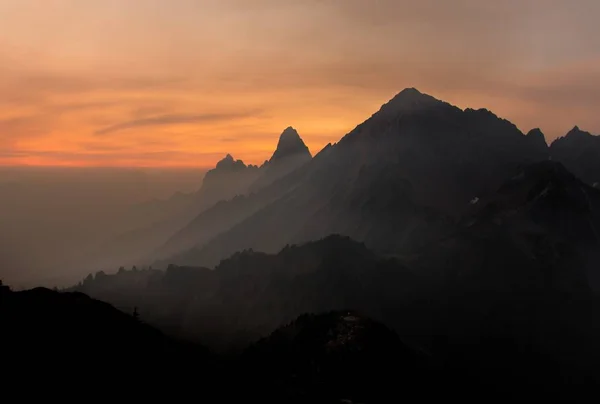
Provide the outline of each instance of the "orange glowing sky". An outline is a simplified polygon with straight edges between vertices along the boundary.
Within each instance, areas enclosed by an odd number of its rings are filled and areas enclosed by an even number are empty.
[[[576,124],[593,133],[600,133],[600,3],[596,0],[455,0],[131,0],[1,0],[0,11],[0,165],[169,166],[211,166],[228,152],[248,163],[261,163],[273,153],[279,133],[287,126],[295,126],[314,154],[329,142],[335,142],[403,88],[411,86],[461,107],[487,108],[517,124],[522,131],[540,126],[550,140],[563,134]]]

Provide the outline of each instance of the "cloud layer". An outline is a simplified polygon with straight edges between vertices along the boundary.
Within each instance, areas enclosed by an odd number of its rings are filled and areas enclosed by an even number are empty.
[[[165,115],[128,121],[105,127],[95,131],[95,135],[103,135],[114,132],[133,128],[146,127],[163,126],[183,124],[206,123],[224,121],[230,121],[242,117],[253,116],[249,113],[245,114],[221,113],[223,114],[215,113],[214,114],[194,115]]]
[[[313,152],[340,138],[401,89],[412,86],[462,107],[486,107],[517,124],[523,131],[540,126],[550,139],[561,135],[576,124],[596,134],[600,132],[600,27],[595,20],[600,13],[600,3],[594,0],[506,0],[501,2],[426,0],[304,0],[202,0],[95,1],[91,0],[6,0],[0,3],[0,24],[7,33],[0,40],[0,164],[107,165],[181,165],[210,166],[225,152],[257,164],[269,156],[283,127],[296,126]]]

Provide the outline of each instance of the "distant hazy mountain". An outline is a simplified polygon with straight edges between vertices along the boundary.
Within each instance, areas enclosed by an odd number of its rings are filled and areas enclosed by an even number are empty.
[[[217,163],[215,168],[208,171],[203,181],[202,186],[195,197],[201,211],[209,207],[222,200],[228,200],[238,195],[246,194],[250,185],[260,176],[261,172],[258,166],[250,165],[245,165],[242,160],[236,160],[229,154]]]
[[[88,268],[106,268],[136,265],[152,262],[153,252],[162,246],[162,251],[176,252],[193,246],[196,242],[183,243],[188,234],[196,240],[202,240],[201,233],[206,234],[210,232],[211,237],[236,223],[253,208],[241,208],[232,215],[226,213],[222,219],[217,212],[223,207],[214,205],[224,201],[232,201],[234,207],[238,208],[240,199],[251,192],[262,188],[299,167],[311,158],[310,152],[294,129],[290,127],[282,133],[272,158],[262,166],[247,165],[241,160],[237,160],[228,154],[206,173],[201,186],[194,194],[175,194],[170,199],[137,205],[130,212],[131,217],[126,219],[138,224],[131,229],[113,237],[94,249],[81,260],[81,265]],[[216,226],[206,226],[203,222],[200,231],[193,226],[193,218],[214,206],[216,210],[209,213],[210,219]],[[201,218],[195,222],[202,222]]]
[[[236,251],[248,248],[274,252],[287,243],[306,242],[338,232],[364,242],[378,251],[403,254],[449,230],[448,216],[458,216],[468,208],[471,199],[492,193],[504,179],[511,175],[521,165],[547,159],[547,146],[537,134],[526,136],[511,123],[486,110],[463,110],[412,89],[406,89],[391,100],[369,119],[358,126],[338,143],[328,147],[290,176],[280,178],[287,186],[285,193],[273,198],[265,198],[269,204],[231,228],[208,241],[208,236],[193,240],[197,247],[188,253],[172,257],[165,261],[181,264],[213,266]]]
[[[550,153],[553,160],[563,163],[567,169],[587,183],[591,185],[596,183],[600,183],[600,136],[595,136],[587,132],[581,130],[576,126],[564,136],[557,139],[550,145]]]
[[[167,242],[156,252],[154,256],[163,258],[203,243],[225,231],[287,193],[292,188],[296,186],[297,180],[300,176],[295,172],[311,160],[311,154],[295,129],[289,127],[280,135],[276,150],[272,157],[259,168],[250,167],[252,175],[256,174],[255,179],[252,183],[243,182],[245,192],[238,192],[233,199],[229,198],[221,198],[219,203],[206,210],[201,211],[196,217],[169,238]],[[244,168],[238,163],[233,164],[232,159],[227,163],[235,173]]]
[[[266,334],[276,327],[305,312],[318,312],[348,307],[371,308],[371,314],[378,314],[381,302],[395,302],[393,306],[415,294],[417,283],[413,274],[395,261],[382,260],[361,244],[341,236],[331,236],[325,239],[300,246],[289,246],[274,255],[249,251],[240,252],[223,261],[215,270],[204,268],[171,266],[165,271],[128,271],[88,279],[75,289],[126,308],[138,305],[152,323],[163,326],[168,323],[169,329],[180,330],[184,335],[200,338],[213,346],[224,347],[243,344]],[[382,283],[377,280],[387,276],[387,281]]]
[[[250,192],[256,192],[273,182],[279,178],[283,177],[301,166],[311,160],[312,156],[308,148],[294,128],[288,126],[280,136],[277,147],[271,158],[261,167],[263,170],[260,177],[250,188]]]

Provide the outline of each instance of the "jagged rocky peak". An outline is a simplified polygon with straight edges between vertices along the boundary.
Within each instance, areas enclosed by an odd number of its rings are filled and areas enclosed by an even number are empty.
[[[312,157],[308,148],[294,127],[289,126],[284,130],[280,136],[276,150],[270,160],[271,163],[291,156],[305,156],[308,158]]]
[[[216,164],[216,169],[221,170],[233,170],[246,168],[246,166],[242,160],[235,160],[232,156],[231,154],[227,154],[225,157]]]
[[[589,132],[582,130],[577,126],[573,126],[575,127],[569,131],[566,135],[565,138],[573,137],[595,138],[597,137],[595,136]]]
[[[531,130],[526,134],[526,137],[530,143],[540,148],[540,150],[544,150],[547,153],[548,144],[547,144],[545,136],[543,132],[538,128],[535,128]]]
[[[567,169],[590,185],[600,181],[600,136],[596,136],[588,132],[581,130],[577,125],[564,136],[558,138],[551,143],[549,150],[552,159],[563,163]]]
[[[558,147],[562,147],[568,145],[572,145],[576,144],[580,146],[593,144],[594,145],[598,144],[600,140],[600,136],[595,136],[589,132],[581,130],[578,126],[574,126],[567,134],[563,136],[558,138],[551,144],[554,148]]]
[[[540,138],[545,140],[545,136],[543,132],[538,128],[534,128],[528,132],[526,136],[528,137],[535,138]]]
[[[596,138],[600,139],[600,137],[594,135],[589,132],[582,130],[577,126],[574,126],[566,135],[558,138],[552,143],[560,143],[580,140],[589,141],[595,141]]]

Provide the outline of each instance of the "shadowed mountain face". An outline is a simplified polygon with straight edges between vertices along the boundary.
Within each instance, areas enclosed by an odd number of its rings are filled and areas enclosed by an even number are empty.
[[[407,265],[420,273],[429,274],[432,283],[439,283],[438,290],[432,294],[445,304],[445,334],[449,336],[449,341],[465,341],[465,336],[471,334],[475,323],[483,335],[504,338],[534,347],[540,352],[553,355],[564,366],[580,366],[589,370],[600,361],[600,350],[597,343],[600,330],[598,296],[598,269],[600,265],[600,239],[596,236],[600,223],[600,193],[574,177],[559,163],[545,161],[525,168],[503,184],[495,195],[478,201],[455,234],[432,245],[415,260]]]
[[[526,134],[526,138],[532,148],[538,151],[539,155],[538,155],[536,160],[540,161],[545,160],[549,158],[549,149],[545,139],[545,136],[542,131],[538,128],[534,128]]]
[[[262,209],[243,210],[251,215],[236,217],[237,222],[220,227],[222,234],[197,239],[194,250],[167,259],[164,263],[212,266],[236,251],[251,247],[262,251],[275,252],[287,243],[300,243],[338,233],[350,236],[381,252],[406,254],[416,247],[438,238],[449,231],[450,221],[447,216],[458,216],[466,211],[472,198],[490,194],[521,165],[547,159],[547,146],[536,135],[526,136],[510,123],[485,110],[462,110],[412,89],[407,89],[397,95],[370,118],[347,135],[337,144],[326,148],[307,164],[258,193],[255,200],[261,200]]]
[[[600,136],[595,136],[587,132],[580,130],[576,125],[572,130],[563,137],[555,140],[550,147],[550,152],[553,160],[563,163],[568,170],[581,179],[591,185],[600,182]]]
[[[584,183],[567,171],[562,164],[550,161],[545,161],[524,168],[503,184],[495,195],[481,200],[472,206],[472,211],[464,222],[466,226],[455,236],[443,242],[450,243],[458,240],[462,242],[483,244],[483,248],[469,250],[469,259],[473,261],[477,257],[488,260],[487,267],[497,267],[498,276],[505,277],[510,269],[502,268],[502,261],[518,274],[520,266],[529,268],[528,274],[535,268],[545,267],[546,273],[538,275],[556,277],[551,281],[555,288],[571,293],[579,293],[591,288],[598,291],[597,274],[600,261],[600,192]],[[466,266],[455,262],[455,267],[465,270]],[[456,245],[450,247],[453,254],[457,254]],[[444,268],[440,262],[435,265],[438,269]],[[521,282],[522,287],[526,286],[528,282]],[[511,250],[516,256],[510,258]],[[488,257],[497,257],[493,261]]]

